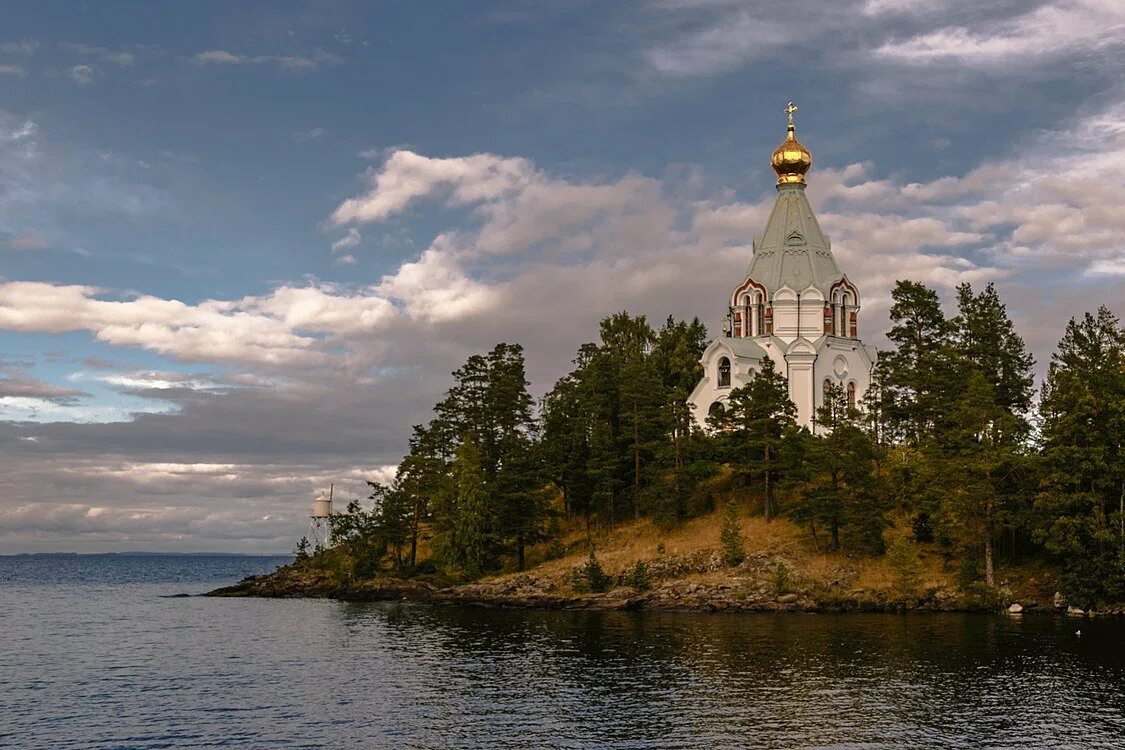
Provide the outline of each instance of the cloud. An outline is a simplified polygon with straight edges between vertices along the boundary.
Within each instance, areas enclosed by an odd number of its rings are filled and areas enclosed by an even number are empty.
[[[1113,0],[1065,0],[1043,4],[1021,15],[967,26],[947,26],[883,44],[873,51],[876,57],[892,61],[918,65],[948,63],[1010,67],[1023,64],[1030,58],[1043,61],[1054,55],[1078,53],[1093,57],[1125,44],[1125,6]]]
[[[0,377],[0,398],[24,398],[39,399],[56,403],[71,403],[78,397],[85,395],[83,392],[32,378],[6,378]]]
[[[129,51],[113,50],[108,48],[77,43],[63,43],[63,48],[77,53],[81,55],[94,58],[98,61],[114,65],[123,68],[132,67],[136,58],[135,54]]]
[[[353,223],[368,223],[380,221],[400,212],[416,199],[428,196],[440,188],[447,188],[450,192],[448,200],[451,205],[463,205],[487,200],[516,189],[532,178],[532,166],[526,159],[500,157],[490,154],[478,154],[457,158],[430,158],[405,149],[393,152],[380,170],[370,172],[365,176],[372,189],[359,197],[347,199],[336,208],[329,221],[337,226]]]
[[[19,251],[32,251],[46,249],[50,245],[36,234],[28,232],[7,237],[3,242],[3,247],[10,250]]]
[[[26,70],[23,66],[10,64],[0,64],[0,76],[9,76],[22,78],[26,76]]]
[[[337,258],[333,261],[333,264],[342,266],[347,265],[355,265],[357,262],[356,258],[352,255],[345,255]]]
[[[251,56],[235,53],[225,50],[206,50],[195,55],[192,60],[195,64],[203,66],[212,65],[248,65],[271,64],[286,72],[310,72],[341,64],[344,60],[338,55],[317,49],[311,56],[287,55],[263,55]]]
[[[35,53],[40,46],[38,41],[29,38],[25,40],[0,43],[0,53],[15,55],[31,55]]]
[[[305,131],[300,131],[293,133],[294,140],[299,143],[302,142],[319,139],[326,135],[328,131],[324,128],[320,127],[316,127]]]
[[[328,286],[280,287],[264,297],[249,296],[237,301],[206,300],[196,305],[144,295],[121,299],[105,299],[102,290],[87,286],[12,281],[0,284],[0,329],[47,333],[90,331],[98,340],[116,346],[137,347],[191,362],[252,363],[260,365],[309,364],[326,361],[327,338],[376,329],[395,314],[393,305],[384,298],[367,293],[347,293]]]
[[[78,86],[87,86],[91,85],[98,74],[98,70],[92,66],[83,64],[73,66],[69,69],[68,75]]]
[[[331,251],[334,253],[353,248],[358,246],[362,240],[362,235],[354,227],[349,229],[345,236],[334,241],[331,245]]]

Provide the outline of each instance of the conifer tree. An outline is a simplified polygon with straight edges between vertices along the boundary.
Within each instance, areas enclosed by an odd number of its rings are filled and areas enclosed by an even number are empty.
[[[728,441],[741,456],[737,461],[748,468],[751,473],[762,478],[764,485],[764,514],[768,523],[776,513],[775,489],[779,476],[783,443],[795,431],[796,407],[789,398],[787,381],[776,369],[772,359],[767,357],[763,361],[761,369],[752,376],[747,384],[730,392],[726,412],[719,417],[719,427],[729,431]]]
[[[1005,409],[1017,419],[1022,426],[1026,426],[1026,416],[1031,407],[1034,358],[1026,351],[1023,339],[1018,335],[993,284],[989,283],[983,291],[975,295],[969,283],[957,286],[958,315],[952,322],[957,353],[964,359],[968,367],[978,370],[991,386],[996,404]]]
[[[959,359],[951,346],[952,324],[945,318],[936,292],[916,282],[899,280],[892,292],[893,303],[890,314],[893,325],[887,336],[896,348],[881,355],[881,365],[884,402],[880,410],[896,438],[905,440],[912,445],[919,445],[939,426],[941,414],[949,396],[957,390],[956,365]]]
[[[807,478],[793,513],[798,519],[809,523],[815,541],[817,522],[827,528],[829,533],[829,549],[839,550],[841,528],[848,528],[853,535],[852,545],[857,548],[881,549],[881,532],[884,528],[882,498],[877,489],[873,475],[875,447],[870,435],[863,427],[863,415],[849,404],[844,389],[832,383],[825,391],[824,402],[817,412],[816,434],[808,440],[804,459]]]
[[[1080,320],[1071,319],[1052,359],[1041,401],[1044,482],[1036,502],[1037,536],[1061,564],[1064,590],[1082,604],[1125,599],[1125,446],[1125,331],[1116,317],[1104,306],[1094,315],[1088,313]]]
[[[443,492],[435,498],[436,511],[434,543],[444,562],[471,578],[478,577],[491,567],[496,552],[494,530],[497,523],[489,500],[486,474],[483,465],[483,454],[474,437],[467,435],[456,450],[451,467],[450,481]]]

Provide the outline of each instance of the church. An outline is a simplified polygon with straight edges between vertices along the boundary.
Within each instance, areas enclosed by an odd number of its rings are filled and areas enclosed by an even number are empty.
[[[810,151],[796,139],[793,115],[797,108],[789,102],[787,139],[772,152],[772,167],[777,176],[777,197],[762,234],[753,239],[752,257],[745,277],[734,287],[728,299],[721,337],[714,340],[704,351],[701,359],[704,375],[688,399],[696,422],[705,427],[708,415],[723,408],[732,390],[746,384],[767,357],[772,359],[778,371],[787,378],[790,398],[796,406],[798,424],[815,431],[815,416],[830,383],[843,389],[851,404],[859,404],[869,385],[877,354],[874,348],[863,344],[859,337],[860,290],[840,269],[832,253],[830,239],[822,231],[805,194],[812,157]]]

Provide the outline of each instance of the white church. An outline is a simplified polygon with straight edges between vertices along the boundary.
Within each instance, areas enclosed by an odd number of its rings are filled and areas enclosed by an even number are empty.
[[[805,195],[807,174],[813,162],[810,151],[796,139],[793,117],[796,108],[789,102],[787,139],[772,154],[772,168],[776,172],[778,195],[762,235],[754,237],[752,258],[746,275],[732,291],[723,325],[723,334],[706,348],[701,359],[705,374],[688,399],[697,423],[704,427],[709,414],[723,408],[732,390],[746,384],[768,356],[774,361],[777,370],[787,378],[790,398],[796,406],[798,424],[815,430],[815,412],[823,402],[825,390],[831,383],[843,388],[852,404],[859,403],[868,387],[877,355],[875,348],[863,344],[859,337],[858,318],[861,298],[857,288],[840,269],[832,253],[829,237],[824,235]]]

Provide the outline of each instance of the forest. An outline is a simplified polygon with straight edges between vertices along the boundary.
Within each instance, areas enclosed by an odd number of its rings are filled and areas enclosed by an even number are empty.
[[[726,410],[713,415],[706,430],[695,426],[685,401],[702,374],[698,359],[708,340],[704,324],[668,319],[657,330],[644,318],[622,312],[602,320],[597,341],[579,347],[570,370],[537,402],[529,392],[521,346],[502,342],[486,353],[471,356],[452,376],[452,386],[435,406],[429,423],[414,426],[408,452],[388,486],[373,482],[367,506],[357,500],[333,519],[336,564],[343,555],[353,576],[435,574],[461,581],[526,567],[528,550],[556,538],[563,528],[584,530],[593,562],[597,540],[617,525],[647,519],[666,530],[705,513],[723,512],[722,555],[735,565],[748,545],[733,525],[740,512],[793,520],[825,554],[881,556],[910,563],[912,544],[934,545],[960,578],[991,588],[1001,567],[1036,561],[1049,566],[1068,599],[1086,604],[1125,602],[1125,328],[1105,306],[1068,322],[1037,393],[1032,360],[993,284],[977,292],[967,283],[956,288],[956,315],[947,318],[937,292],[917,282],[899,280],[893,290],[888,349],[880,352],[871,389],[853,406],[842,390],[833,390],[816,415],[816,434],[797,426],[785,379],[767,359],[748,384],[731,392]],[[298,561],[327,564],[328,555],[301,540]],[[910,528],[888,549],[886,529],[895,522]]]

